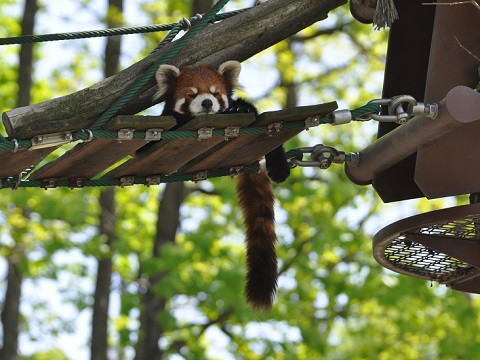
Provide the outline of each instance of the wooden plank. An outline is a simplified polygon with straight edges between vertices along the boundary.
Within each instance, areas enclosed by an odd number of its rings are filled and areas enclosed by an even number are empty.
[[[18,152],[14,153],[11,151],[0,151],[0,177],[5,177],[10,176],[17,175],[23,171],[31,166],[36,164],[42,160],[50,153],[56,149],[56,146],[51,148],[47,148],[30,151],[31,150],[18,150]]]
[[[184,173],[190,173],[202,170],[235,166],[240,165],[247,165],[256,162],[263,156],[296,135],[304,129],[290,130],[282,131],[271,136],[260,134],[244,135],[230,142],[223,142],[213,149],[205,156],[195,159],[183,167],[179,172]],[[332,112],[338,107],[334,101],[333,103],[299,107],[277,111],[262,113],[254,124],[259,126],[266,125],[277,122],[289,122],[293,121],[304,120],[310,117],[318,116],[322,117]]]
[[[147,141],[138,139],[129,140],[120,142],[115,139],[95,139],[93,141],[79,144],[56,160],[47,164],[33,173],[30,178],[34,179],[57,178],[85,178],[90,179],[129,155],[132,155],[138,149],[148,143]],[[176,122],[174,118],[169,116],[117,116],[109,121],[105,126],[105,130],[117,131],[121,129],[132,129],[144,131],[149,129],[156,128],[167,130],[175,126]]]
[[[121,165],[104,176],[106,178],[119,178],[125,176],[145,176],[155,174],[169,174],[175,172],[185,164],[223,141],[223,137],[215,137],[200,141],[195,138],[168,140],[162,140],[157,143],[153,143],[137,151],[135,158],[128,161]],[[197,130],[201,128],[208,127],[224,128],[231,126],[238,126],[243,127],[255,122],[255,114],[216,114],[216,115],[198,116],[177,130]]]

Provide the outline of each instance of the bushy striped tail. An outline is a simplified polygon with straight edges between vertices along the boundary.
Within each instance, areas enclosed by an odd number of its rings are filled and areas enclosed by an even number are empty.
[[[245,294],[248,304],[256,311],[265,311],[270,309],[277,289],[278,270],[276,253],[275,248],[276,236],[274,224],[274,196],[272,186],[269,178],[266,174],[250,173],[243,173],[238,177],[237,188],[237,198],[242,210],[246,234],[247,268]]]

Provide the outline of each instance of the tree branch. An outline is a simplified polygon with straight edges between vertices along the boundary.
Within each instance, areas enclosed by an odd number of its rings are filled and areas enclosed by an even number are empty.
[[[353,22],[354,21],[350,21],[350,22],[338,24],[335,26],[330,28],[324,29],[319,29],[312,34],[304,36],[300,35],[295,35],[289,38],[293,42],[300,42],[302,43],[320,36],[327,35],[331,35],[335,33],[336,32],[345,31],[345,28]]]
[[[227,60],[243,61],[282,40],[287,38],[318,21],[326,18],[329,11],[344,4],[347,0],[277,0],[264,3],[220,23],[209,26],[201,32],[170,62],[174,65],[181,66],[202,62],[211,63],[217,65]],[[31,106],[18,108],[3,114],[3,120],[9,135],[18,138],[27,138],[40,134],[69,130],[78,130],[87,128],[142,75],[160,58],[172,48],[173,44],[170,44],[114,76],[92,86],[69,95]],[[152,96],[156,91],[153,79],[119,112],[123,114],[134,114],[155,104]]]

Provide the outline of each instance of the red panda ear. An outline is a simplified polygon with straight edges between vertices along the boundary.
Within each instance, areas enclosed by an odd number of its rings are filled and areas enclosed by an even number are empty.
[[[228,61],[221,64],[218,69],[219,73],[222,74],[227,81],[232,87],[232,88],[236,88],[237,86],[238,78],[241,70],[241,66],[240,62],[236,61]]]
[[[158,89],[157,93],[154,95],[154,99],[157,99],[164,95],[167,92],[168,88],[180,74],[180,71],[176,66],[164,64],[159,67],[155,75],[157,81]]]

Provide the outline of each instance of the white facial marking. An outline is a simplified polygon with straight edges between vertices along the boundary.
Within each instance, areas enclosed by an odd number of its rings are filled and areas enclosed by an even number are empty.
[[[175,103],[174,109],[177,113],[184,114],[184,111],[182,109],[183,104],[187,101],[183,98],[179,100]]]
[[[214,93],[216,91],[216,87],[213,85],[209,88],[212,93]]]
[[[220,105],[218,101],[213,95],[209,94],[202,94],[198,96],[189,104],[189,109],[192,115],[196,116],[204,114],[213,114],[217,113],[220,109]],[[211,100],[213,106],[209,109],[205,109],[202,105],[203,100]]]
[[[197,94],[198,93],[198,89],[194,87],[189,88],[192,90],[193,94]]]
[[[225,108],[226,110],[229,106],[229,103],[227,95],[223,94],[221,96],[225,104]]]

